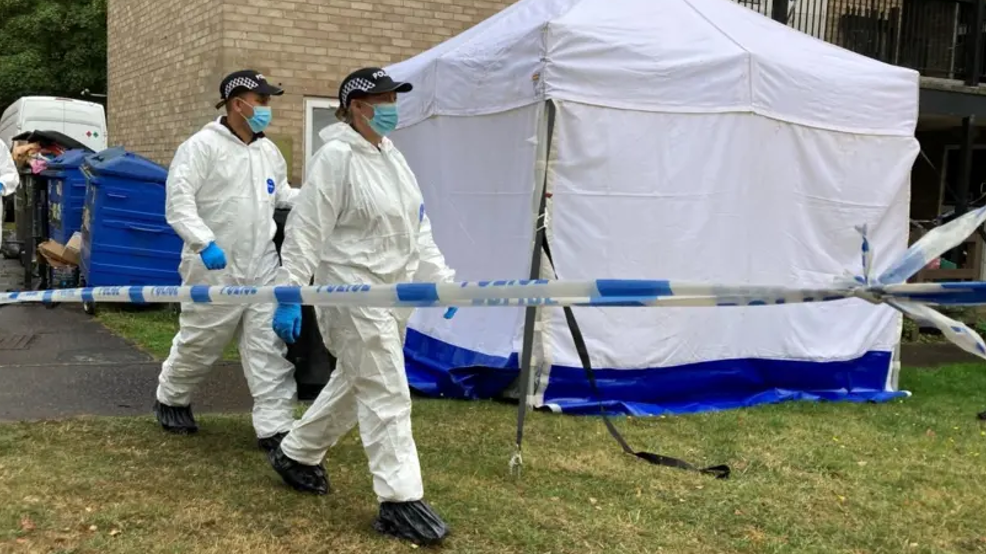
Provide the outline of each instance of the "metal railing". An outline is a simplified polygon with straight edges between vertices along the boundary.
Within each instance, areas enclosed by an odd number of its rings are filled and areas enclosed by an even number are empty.
[[[815,37],[884,62],[916,69],[924,76],[960,80],[970,85],[978,85],[983,75],[985,39],[984,15],[986,0],[735,0],[740,4]]]

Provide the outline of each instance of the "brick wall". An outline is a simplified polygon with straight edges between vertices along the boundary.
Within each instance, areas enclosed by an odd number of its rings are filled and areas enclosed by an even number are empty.
[[[108,116],[110,145],[122,145],[164,164],[169,163],[178,144],[215,115],[214,105],[218,98],[218,75],[221,63],[222,2],[211,0],[108,0]]]
[[[351,70],[368,65],[385,66],[413,56],[461,32],[511,4],[514,0],[208,0],[109,0],[109,47],[111,142],[124,145],[162,163],[170,160],[177,145],[212,115],[220,78],[235,69],[254,68],[285,88],[287,94],[273,101],[274,121],[268,134],[279,144],[291,148],[293,182],[300,182],[304,155],[304,97],[335,98],[340,80]],[[145,99],[138,92],[150,83],[156,92]]]
[[[269,134],[281,144],[291,144],[294,181],[300,181],[304,159],[304,97],[335,98],[341,79],[352,70],[365,66],[385,66],[412,57],[469,28],[511,4],[510,0],[432,0],[299,0],[279,2],[264,0],[224,0],[224,70],[229,71],[244,67],[255,68],[286,89],[286,94],[273,102],[275,117]],[[259,30],[256,21],[267,21],[268,25]]]

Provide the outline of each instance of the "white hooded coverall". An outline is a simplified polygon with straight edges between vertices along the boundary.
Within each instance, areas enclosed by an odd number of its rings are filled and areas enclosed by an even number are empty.
[[[390,284],[409,281],[450,282],[455,278],[435,243],[415,177],[403,156],[386,137],[378,149],[345,123],[326,127],[320,134],[326,144],[310,161],[309,175],[286,226],[278,284],[305,286],[314,274],[316,284]],[[324,307],[316,309],[322,339],[337,359],[337,366],[324,390],[280,445],[287,457],[306,465],[320,465],[330,447],[357,424],[373,476],[374,490],[380,502],[408,502],[422,499],[423,491],[419,463],[411,427],[411,397],[404,367],[403,334],[410,309]]]
[[[288,184],[286,162],[276,145],[266,138],[258,138],[248,145],[217,120],[209,124],[180,146],[171,165],[167,183],[166,218],[184,243],[179,270],[184,285],[237,286],[268,286],[273,284],[280,264],[273,240],[277,230],[273,217],[275,207],[291,207],[298,192]],[[259,438],[266,438],[291,429],[296,393],[293,365],[285,359],[287,348],[272,330],[273,304],[217,305],[206,303],[183,303],[179,329],[159,379],[157,401],[170,406],[189,406],[194,389],[202,382],[233,337],[239,332],[239,349],[245,377],[254,400],[253,424]],[[227,263],[226,269],[211,271],[206,268],[199,253],[213,242],[224,251]]]
[[[0,243],[2,243],[3,209],[3,198],[12,194],[17,190],[20,182],[20,177],[8,146],[0,139]]]

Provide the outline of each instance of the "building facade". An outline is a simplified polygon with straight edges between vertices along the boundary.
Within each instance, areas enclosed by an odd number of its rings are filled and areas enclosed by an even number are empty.
[[[364,66],[384,66],[406,59],[462,32],[506,7],[513,0],[298,0],[278,2],[264,0],[108,0],[108,99],[109,135],[114,142],[163,164],[169,163],[178,144],[219,114],[214,107],[219,98],[219,83],[225,74],[243,68],[255,69],[286,89],[285,95],[273,101],[274,120],[268,133],[289,160],[292,182],[299,185],[304,173],[304,161],[320,146],[316,132],[334,120],[335,99],[341,79],[352,70]]]

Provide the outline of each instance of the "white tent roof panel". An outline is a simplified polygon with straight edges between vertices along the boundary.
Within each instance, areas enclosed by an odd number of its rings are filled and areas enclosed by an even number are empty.
[[[912,136],[917,121],[918,73],[888,65],[810,37],[728,0],[522,0],[483,23],[421,55],[389,68],[394,77],[414,82],[417,91],[403,98],[401,108],[405,126],[434,115],[469,115],[497,113],[549,98],[640,111],[696,113],[752,112],[797,124],[855,133]]]

